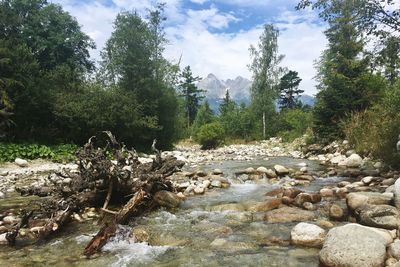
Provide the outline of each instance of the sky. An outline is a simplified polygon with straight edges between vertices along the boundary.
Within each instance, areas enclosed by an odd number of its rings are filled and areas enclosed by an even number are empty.
[[[251,72],[247,69],[250,62],[249,49],[250,45],[257,45],[264,23],[274,23],[280,32],[278,43],[280,53],[286,55],[281,66],[298,72],[303,80],[299,87],[307,94],[312,95],[316,93],[314,77],[316,73],[314,63],[326,47],[327,42],[323,32],[327,27],[313,10],[296,11],[295,7],[298,0],[163,0],[166,4],[166,14],[167,19],[165,29],[169,42],[164,53],[169,60],[176,62],[181,58],[181,67],[189,65],[196,76],[205,77],[211,72],[221,79],[235,78],[240,75],[251,80]],[[90,53],[94,60],[100,60],[100,52],[113,30],[113,22],[119,11],[136,11],[145,18],[148,9],[155,5],[155,0],[51,0],[51,2],[61,4],[64,9],[77,19],[82,28],[95,42],[97,47]]]

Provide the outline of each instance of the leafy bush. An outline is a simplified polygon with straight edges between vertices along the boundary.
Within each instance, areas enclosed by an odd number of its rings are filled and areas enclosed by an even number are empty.
[[[342,128],[346,136],[346,137],[358,153],[371,156],[378,159],[381,159],[393,167],[400,167],[400,156],[396,150],[396,145],[400,131],[400,115],[398,111],[400,107],[400,82],[397,85],[387,91],[384,97],[380,103],[365,111],[352,114],[349,119],[342,123]]]
[[[217,122],[212,123],[206,124],[200,127],[198,131],[195,135],[195,139],[202,147],[202,149],[212,149],[217,147],[223,143],[224,139],[224,130],[221,124]]]
[[[307,130],[311,127],[312,123],[312,113],[304,111],[300,109],[288,109],[280,112],[280,119],[283,125],[280,127],[284,128],[277,134],[280,136],[286,141],[292,141],[297,138],[305,134]]]
[[[20,144],[4,143],[0,143],[0,162],[14,161],[16,158],[31,159],[36,159],[40,158],[44,159],[48,159],[56,161],[71,161],[75,159],[75,154],[78,148],[76,145],[70,144],[64,144],[50,147],[45,145],[31,144]]]

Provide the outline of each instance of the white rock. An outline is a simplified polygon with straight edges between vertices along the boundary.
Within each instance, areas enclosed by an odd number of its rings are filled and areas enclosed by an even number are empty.
[[[297,166],[302,167],[306,167],[309,165],[307,163],[303,162],[299,163],[298,162]]]
[[[348,225],[333,228],[328,232],[322,249],[319,254],[320,261],[325,266],[367,266],[376,267],[383,266],[385,261],[387,240],[379,233],[374,230],[370,227],[366,227],[356,224],[346,224]]]
[[[378,169],[382,168],[383,164],[381,162],[377,162],[372,166],[376,169]]]
[[[217,180],[213,180],[211,183],[211,186],[214,187],[221,188],[222,186],[222,185],[221,181]]]
[[[264,173],[264,174],[268,172],[268,169],[265,167],[261,166],[259,167],[255,170],[259,173]]]
[[[285,167],[281,165],[275,165],[274,168],[277,174],[280,175],[284,175],[289,174],[289,170]]]
[[[352,168],[357,168],[361,166],[363,161],[362,162],[362,158],[359,155],[354,153],[355,154],[353,154],[345,160],[346,166]]]
[[[204,188],[208,188],[210,186],[211,182],[208,180],[204,180],[203,183],[202,182]]]
[[[202,186],[198,186],[194,189],[194,193],[197,194],[203,194],[205,192],[205,188]]]
[[[14,163],[20,167],[27,167],[28,165],[28,161],[25,160],[20,158],[16,158],[14,162],[16,162]]]
[[[363,184],[367,185],[371,183],[374,179],[375,178],[371,176],[367,176],[367,177],[362,178],[362,180],[361,180]]]
[[[395,242],[389,245],[389,250],[388,248],[389,255],[398,260],[400,260],[400,240],[396,240]]]
[[[305,223],[301,223],[297,224],[291,231],[291,239],[293,244],[311,247],[319,247],[323,244],[326,234],[325,230],[318,226],[313,224]]]
[[[0,191],[0,199],[1,199],[5,198],[5,194],[4,193]]]
[[[300,167],[300,172],[306,173],[307,171],[308,173],[308,168],[306,167],[302,167],[301,169]]]
[[[15,217],[16,216],[8,215],[10,216],[6,216],[3,218],[3,222],[6,224],[12,224],[16,223],[20,221],[21,220]]]
[[[223,174],[222,170],[218,169],[214,169],[212,173],[215,175],[222,175]]]

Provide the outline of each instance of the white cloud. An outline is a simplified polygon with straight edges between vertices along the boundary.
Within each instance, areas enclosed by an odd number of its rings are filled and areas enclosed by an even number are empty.
[[[170,42],[166,49],[165,54],[168,58],[177,61],[182,54],[181,66],[190,65],[195,75],[206,77],[208,73],[213,73],[222,79],[233,78],[240,75],[251,79],[251,74],[246,67],[250,62],[248,49],[251,44],[256,44],[262,31],[262,25],[256,25],[250,29],[227,34],[222,32],[232,23],[236,23],[240,20],[235,13],[225,13],[218,10],[218,5],[212,5],[209,9],[199,10],[182,10],[182,0],[163,0],[167,3],[166,14],[168,18],[167,35]],[[315,93],[313,77],[315,76],[313,61],[318,58],[326,43],[323,33],[324,28],[311,22],[317,17],[313,13],[305,11],[300,13],[281,10],[280,16],[275,19],[280,22],[276,25],[282,29],[279,39],[280,52],[286,55],[282,65],[298,72],[303,81],[300,87],[310,94]],[[116,15],[121,9],[128,10],[136,10],[141,14],[145,14],[147,9],[152,7],[156,0],[113,0],[114,5],[105,5],[103,0],[96,1],[52,0],[56,2],[62,4],[65,9],[75,16],[85,32],[96,41],[97,49],[90,54],[98,61],[100,52],[113,29],[112,24]],[[257,6],[268,4],[272,4],[272,0],[261,1],[255,0],[233,0],[228,3],[240,6],[252,5]],[[206,2],[203,0],[190,0],[197,3]],[[218,2],[228,2],[228,0],[219,0]],[[210,30],[219,30],[216,33]]]

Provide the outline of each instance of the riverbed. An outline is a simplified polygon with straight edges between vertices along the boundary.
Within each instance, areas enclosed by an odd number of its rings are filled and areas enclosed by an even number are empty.
[[[95,219],[82,223],[74,222],[48,243],[31,245],[20,244],[15,248],[4,246],[0,247],[0,265],[5,266],[165,266],[319,266],[318,249],[290,246],[290,232],[296,223],[269,223],[265,221],[262,212],[250,212],[240,208],[250,203],[264,201],[266,193],[276,188],[277,184],[270,184],[268,180],[242,182],[234,175],[238,171],[250,167],[264,166],[270,168],[277,163],[295,169],[300,168],[298,163],[306,163],[310,171],[324,171],[317,161],[311,161],[286,157],[268,158],[249,161],[229,161],[213,162],[199,166],[207,172],[216,168],[221,169],[231,182],[231,186],[226,189],[218,189],[207,192],[203,195],[197,195],[187,198],[178,209],[169,210],[162,208],[143,217],[130,226],[122,226],[116,239],[105,246],[101,254],[89,259],[82,256],[82,250],[98,229],[97,220]],[[311,191],[318,190],[328,184],[334,184],[345,178],[331,177],[329,178],[317,178],[309,186],[302,186],[302,190]],[[29,200],[12,195],[0,201],[0,209],[13,207],[20,208]],[[129,236],[132,227],[145,236],[145,242],[135,243]]]

